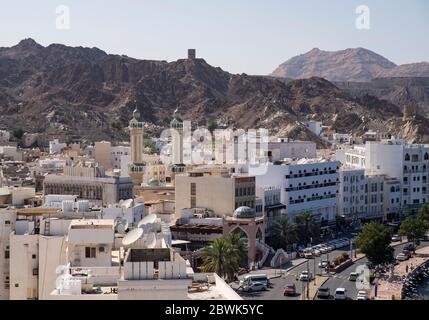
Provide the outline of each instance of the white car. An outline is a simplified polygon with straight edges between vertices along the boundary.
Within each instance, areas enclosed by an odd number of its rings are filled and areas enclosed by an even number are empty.
[[[391,239],[392,242],[396,242],[401,241],[401,237],[400,236],[395,234],[395,235],[392,236]]]
[[[364,291],[358,291],[357,297],[356,300],[368,300],[368,297],[366,292]]]
[[[347,299],[346,290],[345,288],[337,288],[335,292],[334,299],[337,300],[345,300]]]
[[[403,253],[399,253],[396,257],[396,260],[401,261],[405,261],[409,259],[409,256]]]
[[[248,285],[243,286],[243,291],[248,292],[263,291],[267,290],[267,285],[263,283],[259,282],[253,282]]]
[[[302,271],[299,277],[299,280],[302,281],[310,281],[311,279],[310,280],[310,275],[308,271],[307,270],[303,270],[305,271]]]
[[[312,255],[316,257],[320,256],[321,255],[321,251],[317,250],[319,249],[315,249],[312,251]]]

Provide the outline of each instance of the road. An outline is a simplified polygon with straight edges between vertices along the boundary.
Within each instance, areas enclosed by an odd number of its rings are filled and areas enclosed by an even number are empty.
[[[314,270],[314,262],[316,267],[316,274],[320,274],[323,270],[317,267],[321,259],[327,259],[327,254],[323,254],[319,257],[316,257],[312,259],[308,259],[307,262],[302,264],[295,267],[280,278],[275,278],[271,279],[272,285],[273,286],[264,292],[260,292],[248,293],[240,292],[240,294],[244,299],[249,300],[257,300],[261,299],[266,300],[294,300],[301,299],[301,293],[303,289],[304,282],[298,280],[299,274],[308,268],[310,273],[313,274]],[[295,284],[297,293],[294,297],[286,297],[283,295],[284,289],[287,285],[292,285],[290,284]],[[344,250],[338,249],[333,251],[328,254],[331,260],[345,252],[349,253],[350,251],[345,246]],[[313,285],[313,282],[310,282],[310,285]],[[264,273],[262,269],[260,273]]]
[[[308,261],[293,268],[281,277],[271,279],[272,285],[273,286],[266,291],[249,293],[241,292],[238,293],[246,300],[297,300],[302,299],[301,294],[303,291],[305,294],[305,283],[297,279],[300,273],[308,268],[310,273],[314,273],[314,264],[316,264],[316,274],[321,274],[322,269],[318,268],[318,264],[321,259],[327,259],[327,254],[323,254],[319,257],[307,260]],[[337,274],[331,276],[321,287],[329,287],[331,291],[331,295],[334,293],[335,289],[341,287],[346,288],[348,297],[354,300],[357,294],[356,283],[348,280],[350,273],[355,271],[358,266],[364,265],[368,262],[366,258],[362,258],[349,267]],[[286,286],[291,284],[295,284],[297,293],[294,297],[287,297],[283,295],[284,289]],[[333,251],[328,254],[330,260],[340,255],[344,252],[350,253],[346,246],[344,249],[338,249]],[[401,252],[406,243],[403,243],[395,248],[395,255]],[[419,247],[423,247],[429,245],[429,242],[422,242]],[[310,281],[309,285],[312,286],[314,282]],[[264,273],[262,269],[260,273]]]
[[[362,258],[354,263],[354,264],[347,268],[343,271],[330,277],[321,287],[326,287],[330,288],[331,295],[335,293],[336,288],[340,288],[341,287],[347,289],[347,296],[355,301],[357,294],[358,290],[356,287],[356,282],[350,281],[348,280],[348,276],[358,268],[358,266],[362,266],[366,264],[368,260],[366,258]],[[395,247],[395,256],[400,253],[405,245],[405,243]],[[429,242],[423,242],[417,247],[420,248],[429,245]],[[369,290],[365,290],[369,297]]]

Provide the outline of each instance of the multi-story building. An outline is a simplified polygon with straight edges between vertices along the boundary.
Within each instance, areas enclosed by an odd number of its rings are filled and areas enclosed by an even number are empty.
[[[133,198],[133,184],[130,177],[110,176],[105,175],[104,167],[97,166],[93,163],[85,163],[79,162],[77,163],[71,162],[63,168],[64,175],[54,174],[49,174],[44,178],[43,185],[43,189],[44,195],[52,194],[63,195],[75,195],[82,199],[90,200],[93,204],[102,205],[114,204],[122,200]]]
[[[429,145],[416,144],[412,145],[408,144],[401,140],[390,139],[379,142],[368,142],[364,145],[355,146],[345,149],[339,149],[336,153],[336,158],[349,167],[365,169],[366,175],[384,175],[389,177],[398,179],[402,185],[401,190],[401,210],[404,215],[415,214],[422,205],[429,202]]]
[[[251,176],[232,175],[228,170],[216,168],[210,169],[200,169],[176,176],[175,190],[176,202],[175,214],[178,218],[182,209],[189,208],[206,208],[212,210],[216,216],[232,215],[235,209],[242,206],[246,206],[255,209],[255,177]]]
[[[325,159],[301,159],[296,161],[292,160],[288,161],[284,161],[278,164],[268,164],[266,174],[262,175],[255,175],[256,183],[257,187],[281,187],[281,203],[286,206],[286,213],[291,220],[300,213],[307,211],[320,220],[325,227],[329,224],[334,225],[336,220],[336,214],[338,203],[338,198],[339,170],[340,162],[336,161],[329,161]],[[252,174],[251,168],[248,174]]]

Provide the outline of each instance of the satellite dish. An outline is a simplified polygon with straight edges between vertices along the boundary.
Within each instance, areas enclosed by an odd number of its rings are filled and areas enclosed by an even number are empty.
[[[156,214],[150,214],[146,216],[138,223],[138,224],[139,229],[142,225],[154,223],[155,222],[157,218]]]
[[[125,245],[129,245],[133,243],[139,239],[142,235],[143,233],[143,229],[139,228],[135,228],[126,234],[122,241],[122,244]]]
[[[150,248],[155,248],[156,244],[156,237],[155,233],[151,232],[152,233],[149,233],[146,239],[147,247]]]

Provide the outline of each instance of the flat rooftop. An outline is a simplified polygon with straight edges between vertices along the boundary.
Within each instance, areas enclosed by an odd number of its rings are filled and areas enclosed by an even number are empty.
[[[112,229],[114,226],[114,220],[112,219],[81,219],[77,220],[73,220],[70,225],[70,229]]]

